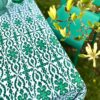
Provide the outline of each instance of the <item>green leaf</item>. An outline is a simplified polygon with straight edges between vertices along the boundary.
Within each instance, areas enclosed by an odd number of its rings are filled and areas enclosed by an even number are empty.
[[[84,54],[79,54],[81,55],[77,55],[82,58],[86,58],[86,55]]]
[[[88,21],[88,25],[92,28],[93,28],[93,25],[91,21]]]
[[[100,33],[100,27],[97,27],[99,28],[95,30],[97,33]]]
[[[61,28],[59,24],[60,23],[54,22],[53,24],[56,29],[59,30],[59,28]]]
[[[81,0],[82,3],[88,3],[92,0]]]

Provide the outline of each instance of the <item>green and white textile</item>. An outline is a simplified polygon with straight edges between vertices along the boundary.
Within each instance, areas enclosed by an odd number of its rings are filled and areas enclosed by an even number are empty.
[[[79,74],[73,65],[68,56],[65,52],[55,36],[53,32],[46,21],[36,4],[34,0],[24,0],[24,2],[20,4],[16,4],[12,3],[7,6],[8,11],[2,15],[0,17],[0,100],[83,100],[85,96],[86,91],[86,87],[84,83]]]

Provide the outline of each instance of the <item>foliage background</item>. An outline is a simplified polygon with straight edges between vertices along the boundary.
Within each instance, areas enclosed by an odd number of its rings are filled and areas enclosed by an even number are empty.
[[[94,71],[92,64],[92,62],[87,60],[88,59],[84,59],[80,58],[79,59],[78,63],[76,67],[82,77],[86,84],[87,88],[87,94],[85,100],[100,100],[100,57],[97,61],[97,67]],[[50,6],[52,5],[56,5],[57,9],[59,7],[60,1],[61,0],[36,0],[36,2],[41,10],[45,17],[47,18],[48,16],[47,12]],[[74,49],[68,46],[64,43],[61,43],[64,48],[68,54],[71,59],[72,56],[71,51],[73,51],[73,56],[74,54],[75,49],[74,51]],[[98,45],[99,51],[100,49],[100,35],[99,33],[97,39]],[[86,42],[90,42],[92,38],[92,35],[91,35],[88,41]],[[85,45],[82,50],[82,53],[84,53],[85,49],[84,51]],[[96,81],[97,82],[93,82],[94,78]]]

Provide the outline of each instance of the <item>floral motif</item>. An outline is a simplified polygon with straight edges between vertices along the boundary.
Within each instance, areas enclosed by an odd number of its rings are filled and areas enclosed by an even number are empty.
[[[23,94],[18,96],[18,100],[33,100],[30,98],[28,98],[28,94],[26,93]]]
[[[15,20],[15,25],[19,27],[21,26],[22,21],[18,19]]]
[[[82,82],[80,76],[78,72],[77,71],[74,75],[72,72],[71,77],[73,78],[72,81],[74,83],[81,84]]]
[[[38,14],[36,18],[38,18],[40,20],[44,19],[43,18],[43,16],[39,15]]]
[[[53,36],[51,36],[50,39],[50,43],[54,44],[52,45],[57,45],[58,43],[57,39]]]
[[[31,24],[32,22],[33,24],[33,19],[31,17],[27,17],[26,20],[27,22]]]
[[[66,83],[64,83],[62,78],[60,78],[60,79],[55,81],[55,83],[57,86],[55,88],[56,91],[60,91],[60,95],[63,95],[67,93],[69,91],[65,88],[69,85]]]
[[[5,21],[5,23],[4,21],[2,25],[3,29],[8,30],[10,26],[10,24],[9,23]]]
[[[23,53],[24,51],[26,55],[32,54],[32,52],[33,48],[29,45],[31,44],[24,43],[23,49]]]
[[[41,50],[45,51],[46,49],[46,44],[43,40],[39,39],[37,42],[37,47]]]
[[[18,53],[15,48],[10,47],[9,51],[8,49],[8,53],[7,56],[11,59],[9,60],[13,60],[14,63],[17,57]]]
[[[49,97],[51,93],[49,90],[46,90],[46,86],[44,85],[39,88],[37,88],[37,91],[40,93],[37,95],[37,99],[40,100],[50,100],[50,97]]]

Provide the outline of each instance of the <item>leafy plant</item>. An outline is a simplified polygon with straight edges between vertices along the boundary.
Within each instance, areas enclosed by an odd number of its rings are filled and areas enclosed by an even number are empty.
[[[75,40],[79,41],[85,38],[86,37],[88,36],[84,34],[91,28],[96,31],[95,32],[95,33],[99,33],[100,31],[100,22],[93,24],[90,22],[88,22],[89,26],[89,27],[86,28],[86,27],[82,21],[82,18],[85,13],[87,10],[91,10],[91,9],[94,5],[91,3],[94,1],[90,0],[67,0],[67,1],[66,5],[65,10],[69,15],[68,19],[64,20],[66,21],[60,20],[58,18],[57,11],[54,5],[50,7],[48,13],[54,26],[57,31],[59,31],[59,32],[62,36],[63,38],[62,37],[61,41],[64,40],[63,41],[67,38],[69,38],[71,34],[70,29],[70,24],[73,23],[75,24],[75,20],[78,19],[80,20],[81,24],[80,30],[76,30],[79,31],[81,31],[82,35],[81,33],[79,36],[78,36],[74,38]],[[80,13],[79,14],[73,13],[71,13],[71,8],[72,10],[73,6],[76,6],[80,9]],[[60,26],[61,21],[62,22],[66,22],[64,21],[68,22],[68,25],[65,27],[64,28]],[[83,30],[84,28],[85,32],[82,31]],[[66,33],[65,31],[66,29]]]
[[[70,25],[72,23],[76,24],[75,22],[77,19],[80,20],[81,25],[79,30],[76,30],[81,32],[81,34],[73,39],[75,39],[75,40],[79,41],[89,36],[84,33],[86,32],[90,29],[92,29],[94,34],[100,33],[100,22],[97,22],[93,23],[90,21],[88,21],[88,27],[86,27],[82,21],[82,17],[83,17],[87,10],[90,10],[94,12],[99,11],[100,9],[94,5],[92,0],[67,0],[67,2],[65,8],[66,13],[68,13],[69,17],[65,19],[67,20],[61,20],[57,19],[60,17],[57,15],[57,11],[55,6],[54,5],[50,7],[48,13],[51,19],[51,21],[53,24],[55,29],[61,34],[63,38],[60,40],[63,41],[67,38],[69,38],[71,34]],[[97,43],[95,43],[94,46],[93,50],[89,44],[86,47],[87,56],[86,54],[81,54],[80,57],[86,58],[90,58],[88,59],[93,60],[93,67],[96,67],[96,57],[97,59],[99,54],[100,56],[100,51],[97,52]],[[71,11],[73,7],[73,6],[77,6],[80,10],[80,13],[78,14],[74,13],[76,12],[71,13]],[[68,25],[64,27],[64,28],[60,26],[61,21],[62,22],[67,22],[68,24]],[[85,32],[82,31],[84,28]],[[93,9],[94,8],[96,9]]]

